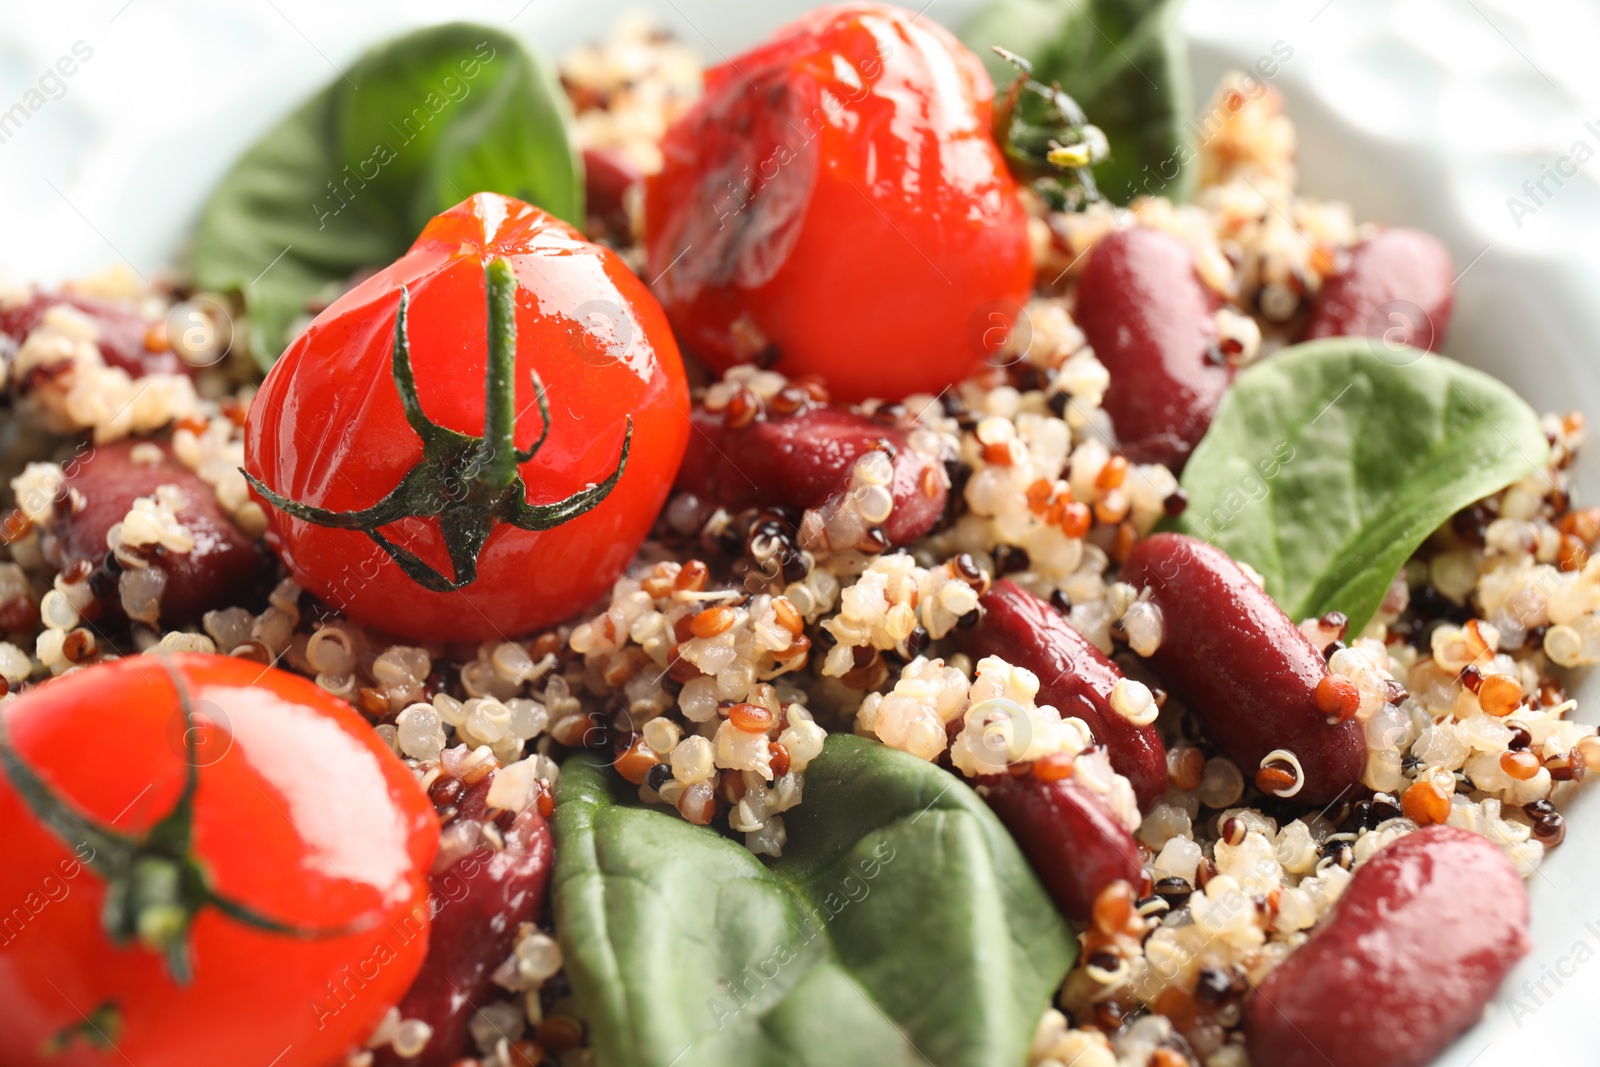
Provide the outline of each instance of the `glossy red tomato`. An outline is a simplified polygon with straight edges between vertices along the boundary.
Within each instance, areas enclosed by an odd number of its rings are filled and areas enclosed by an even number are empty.
[[[337,300],[297,339],[270,372],[251,407],[246,428],[246,467],[271,516],[270,542],[303,586],[364,624],[420,639],[483,639],[524,633],[579,612],[609,587],[641,543],[670,488],[689,434],[687,391],[679,352],[657,302],[616,256],[534,206],[483,192],[433,219],[405,256]],[[408,361],[397,358],[397,336],[407,339]]]
[[[1024,211],[990,130],[993,87],[979,60],[933,21],[885,4],[855,3],[818,9],[779,31],[771,41],[707,73],[704,99],[670,128],[663,144],[664,169],[647,184],[645,235],[650,277],[684,345],[720,369],[737,362],[772,359],[785,374],[822,374],[835,396],[850,400],[940,390],[993,351],[1032,288],[1033,272]]]
[[[0,873],[0,1060],[32,1067],[213,1067],[225,1064],[325,1067],[365,1040],[388,1007],[401,998],[422,964],[428,940],[427,876],[438,841],[437,817],[414,777],[352,709],[305,679],[234,657],[129,657],[53,681],[0,709],[4,743],[0,748],[0,825],[5,828],[6,855]]]

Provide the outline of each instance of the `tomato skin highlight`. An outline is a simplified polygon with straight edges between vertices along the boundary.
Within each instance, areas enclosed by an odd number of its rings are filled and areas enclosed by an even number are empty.
[[[593,509],[551,529],[535,532],[498,523],[478,555],[477,580],[459,590],[439,593],[420,586],[361,530],[332,529],[289,516],[262,499],[270,520],[269,542],[303,586],[359,623],[420,640],[478,640],[523,634],[569,617],[610,588],[654,522],[681,460],[689,431],[687,386],[675,341],[653,296],[616,256],[535,207],[496,194],[478,194],[434,219],[405,256],[340,298],[299,337],[269,373],[251,408],[246,427],[246,471],[270,489],[299,503],[335,511],[359,511],[385,498],[423,457],[422,441],[407,422],[391,369],[400,288],[409,289],[409,350],[422,410],[434,423],[475,438],[485,434],[486,264],[504,256],[516,274],[516,446],[528,448],[543,430],[531,374],[537,371],[547,391],[552,427],[539,453],[518,467],[531,505],[563,500],[616,470],[629,416],[634,428],[631,452],[616,488]],[[383,526],[382,533],[447,576],[453,573],[437,519],[411,518]]]
[[[1034,285],[1026,215],[990,130],[994,90],[980,62],[943,29],[902,9],[868,2],[817,9],[779,31],[769,42],[708,72],[704,98],[670,128],[663,144],[664,168],[647,182],[645,240],[652,283],[685,346],[719,369],[778,353],[776,369],[788,375],[821,374],[835,396],[846,401],[940,391],[992,352],[985,330],[1007,331]]]
[[[325,1067],[361,1043],[414,979],[428,946],[428,873],[438,841],[438,819],[414,777],[351,707],[302,678],[237,658],[186,654],[165,659],[184,678],[197,719],[216,724],[202,727],[192,849],[218,891],[281,923],[336,933],[307,939],[249,927],[209,906],[199,911],[189,934],[194,979],[186,987],[173,983],[161,956],[137,944],[114,946],[100,923],[106,880],[38,819],[7,778],[0,774],[0,825],[6,827],[8,858],[0,868],[0,900],[12,909],[0,917],[0,1022],[8,1063],[32,1067],[107,1067],[128,1062],[173,1067],[255,1062],[286,1050],[276,1067]],[[0,709],[14,750],[70,807],[125,834],[141,835],[171,811],[185,780],[184,721],[171,677],[160,659],[133,656],[52,681]],[[41,1047],[108,1002],[121,1016],[112,1047],[101,1051],[79,1037],[49,1056]]]

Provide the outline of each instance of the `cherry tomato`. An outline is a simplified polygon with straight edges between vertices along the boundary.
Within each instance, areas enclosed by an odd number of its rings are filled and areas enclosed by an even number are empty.
[[[663,143],[664,167],[646,186],[646,240],[650,278],[684,344],[720,370],[736,362],[773,360],[785,374],[820,373],[836,396],[848,400],[940,391],[1003,341],[1034,282],[1025,215],[990,129],[994,89],[978,59],[928,18],[881,4],[853,3],[819,9],[782,29],[767,43],[707,72],[703,99],[670,128]]]
[[[578,612],[612,584],[649,530],[677,471],[689,433],[687,387],[676,345],[656,300],[613,254],[530,204],[482,192],[432,220],[407,255],[334,302],[292,345],[270,372],[248,414],[245,469],[270,512],[269,541],[302,585],[364,624],[417,639],[481,639],[525,633]]]
[[[438,819],[414,777],[352,709],[305,679],[241,659],[215,656],[125,658],[50,682],[0,709],[0,825],[5,826],[7,857],[0,872],[0,1013],[6,1063],[45,1067],[192,1067],[273,1062],[276,1067],[327,1067],[363,1041],[416,976],[429,944],[428,873],[438,842]]]

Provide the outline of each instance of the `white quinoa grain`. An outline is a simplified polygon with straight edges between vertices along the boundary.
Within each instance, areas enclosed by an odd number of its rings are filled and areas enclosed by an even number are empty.
[[[670,762],[675,779],[686,786],[705,781],[711,777],[715,769],[714,753],[711,742],[704,737],[691,736],[683,739],[672,751]]]
[[[1122,717],[1136,726],[1147,726],[1155,721],[1159,713],[1153,694],[1147,686],[1136,680],[1123,677],[1115,682],[1109,694],[1109,705]]]

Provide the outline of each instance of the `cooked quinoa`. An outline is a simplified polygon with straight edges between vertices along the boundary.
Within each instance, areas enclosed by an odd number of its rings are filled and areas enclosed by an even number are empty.
[[[869,451],[834,500],[803,514],[732,514],[675,498],[611,597],[556,630],[472,647],[395,645],[350,623],[283,577],[255,603],[207,611],[199,625],[176,629],[161,618],[162,573],[149,559],[194,551],[189,502],[176,485],[138,499],[107,539],[107,566],[59,574],[47,563],[40,538],[81,502],[62,487],[82,451],[132,437],[166,445],[246,536],[260,538],[266,519],[241,478],[243,414],[254,390],[241,352],[198,372],[132,377],[103,360],[93,322],[68,304],[58,304],[0,365],[7,399],[29,434],[53,444],[11,471],[0,578],[0,677],[8,696],[108,657],[161,650],[218,652],[287,667],[355,705],[430,791],[451,779],[470,784],[495,771],[491,807],[547,810],[566,753],[604,749],[646,803],[734,831],[753,853],[778,856],[785,846],[784,813],[805,802],[805,773],[830,731],[852,731],[973,777],[1044,759],[1070,761],[1075,779],[1101,794],[1141,847],[1143,884],[1102,894],[1057,1002],[1039,1022],[1031,1067],[1243,1066],[1241,997],[1300,944],[1377,849],[1423,824],[1444,822],[1484,835],[1529,878],[1565,834],[1561,811],[1600,752],[1594,728],[1574,722],[1562,671],[1600,663],[1600,510],[1572,508],[1566,471],[1585,435],[1580,416],[1546,417],[1551,467],[1462,512],[1415,555],[1361,634],[1336,617],[1303,620],[1302,631],[1328,658],[1340,699],[1356,700],[1369,751],[1363,793],[1307,815],[1254,787],[1253,772],[1218,755],[1141,664],[1164,640],[1161,611],[1116,575],[1132,546],[1186,502],[1171,470],[1120,456],[1101,402],[1110,379],[1073,320],[1076,278],[1095,243],[1121,226],[1166,229],[1193,248],[1202,279],[1223,301],[1216,315],[1222,355],[1237,367],[1271,355],[1344,250],[1364,236],[1347,207],[1295,193],[1294,131],[1275,92],[1229,77],[1217,93],[1228,120],[1200,149],[1201,190],[1188,206],[1156,198],[1059,214],[1030,199],[1039,291],[1000,358],[946,393],[857,409],[907,428],[909,447],[937,460],[951,504],[933,533],[898,551],[873,534],[890,518],[889,457]],[[1048,600],[1128,675],[1110,697],[1114,710],[1138,725],[1154,721],[1167,745],[1168,792],[1146,816],[1084,722],[1037,701],[1040,679],[997,656],[974,661],[953,649],[952,632],[976,620],[980,595],[1001,576]],[[584,146],[620,150],[645,174],[661,166],[656,141],[697,92],[700,72],[685,49],[648,26],[629,22],[610,43],[575,50],[561,66]],[[571,1067],[588,1063],[551,932],[528,925],[495,976],[505,994],[472,1024],[484,1067],[508,1067],[524,1034]],[[172,348],[165,324],[193,293],[109,274],[71,288],[132,309],[149,323],[148,349]],[[794,384],[772,371],[741,367],[696,391],[705,409],[744,419],[781,404]],[[487,823],[446,824],[436,871],[495,838]],[[390,1013],[370,1042],[406,1054],[427,1042],[426,1024]],[[131,622],[124,633],[97,627],[102,603],[114,599]],[[22,305],[32,292],[0,289],[0,311]]]

